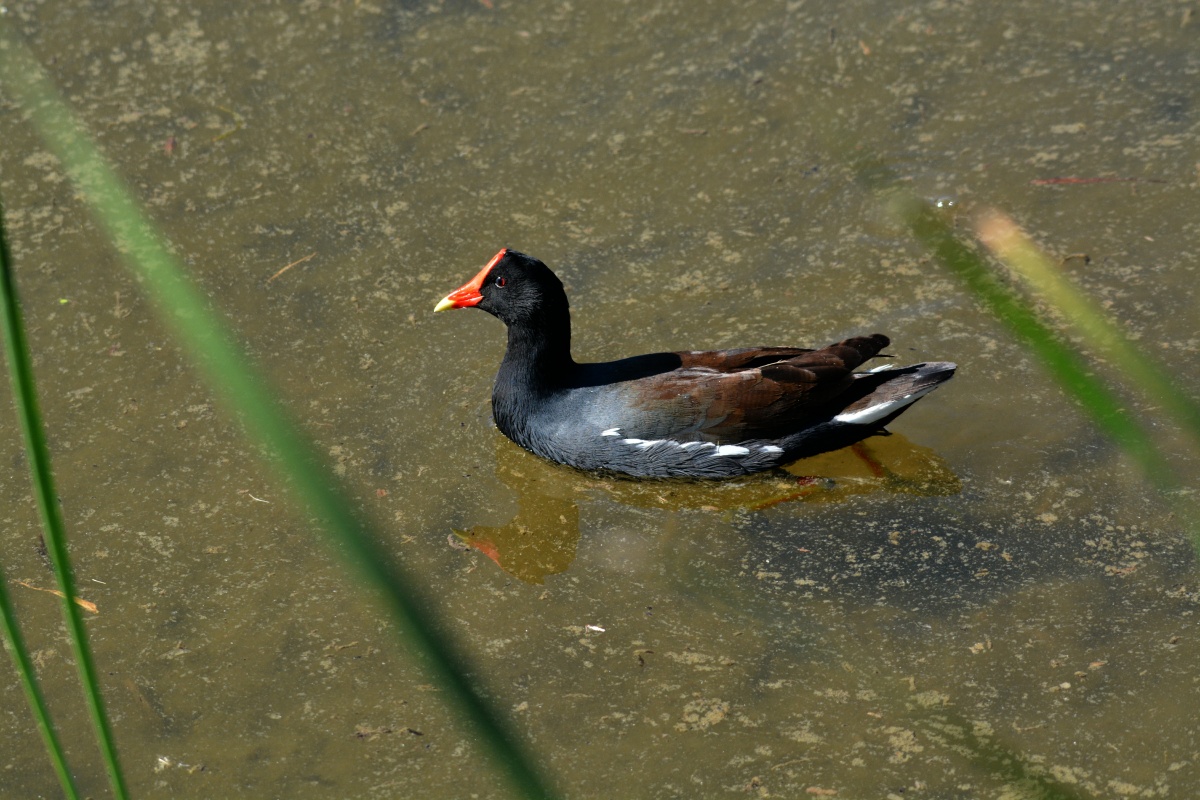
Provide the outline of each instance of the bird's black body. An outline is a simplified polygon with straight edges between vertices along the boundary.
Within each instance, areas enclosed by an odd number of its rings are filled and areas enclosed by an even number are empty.
[[[955,364],[936,362],[858,373],[852,371],[890,344],[882,334],[852,338],[817,350],[783,347],[656,353],[603,363],[576,363],[571,355],[569,303],[560,281],[542,261],[504,249],[470,282],[443,300],[437,308],[478,307],[499,318],[508,328],[508,345],[493,388],[493,415],[499,429],[514,442],[545,458],[586,470],[608,470],[641,477],[723,478],[765,470],[805,456],[850,444],[880,430],[907,407],[953,375]]]

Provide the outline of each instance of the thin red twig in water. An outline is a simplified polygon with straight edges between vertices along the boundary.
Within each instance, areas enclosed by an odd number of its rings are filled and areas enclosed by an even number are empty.
[[[1075,177],[1059,177],[1035,179],[1030,181],[1031,185],[1066,185],[1112,183],[1146,182],[1151,183],[1166,183],[1162,180],[1145,178],[1108,176],[1087,178]]]

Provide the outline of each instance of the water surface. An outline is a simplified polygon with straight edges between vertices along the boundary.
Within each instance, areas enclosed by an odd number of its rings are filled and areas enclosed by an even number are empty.
[[[761,2],[483,3],[144,4],[140,2],[9,4],[7,12],[291,410],[316,440],[475,664],[473,679],[504,710],[569,796],[1033,797],[1048,784],[1085,798],[1196,794],[1195,559],[1179,521],[1041,368],[884,214],[849,162],[875,157],[925,198],[952,198],[957,221],[991,204],[1008,210],[1151,353],[1176,368],[1181,391],[1197,395],[1195,262],[1200,24],[1186,4]],[[310,530],[189,366],[18,111],[0,98],[0,178],[78,578],[101,612],[88,621],[133,793],[178,797],[503,796],[478,747],[390,632],[387,619]],[[577,357],[598,360],[654,350],[777,344],[813,345],[882,330],[902,360],[956,360],[959,376],[902,417],[892,436],[766,477],[719,486],[615,481],[556,468],[516,450],[491,427],[487,397],[504,346],[501,323],[479,312],[431,315],[433,304],[506,244],[537,255],[557,269],[571,292]],[[9,414],[1,418],[4,568],[84,791],[106,792],[53,598],[12,583],[49,586],[19,440]],[[0,783],[7,797],[54,796],[58,790],[12,674],[1,680]],[[1180,481],[1197,481],[1195,461],[1180,455]],[[1058,177],[1123,179],[1096,183],[1034,183]]]

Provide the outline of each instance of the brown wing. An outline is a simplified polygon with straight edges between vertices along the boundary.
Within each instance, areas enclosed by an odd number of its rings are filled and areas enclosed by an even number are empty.
[[[677,370],[645,378],[638,387],[651,428],[641,435],[726,443],[758,438],[772,438],[797,430],[814,410],[846,389],[852,381],[850,372],[888,345],[888,338],[878,334],[868,337],[856,337],[819,350],[803,350],[795,348],[764,348],[723,351],[677,353],[683,363]],[[672,424],[683,429],[667,431]]]
[[[718,372],[726,373],[763,366],[815,352],[812,348],[760,347],[715,351],[695,351],[674,353],[681,359],[681,368],[702,367],[712,369]]]

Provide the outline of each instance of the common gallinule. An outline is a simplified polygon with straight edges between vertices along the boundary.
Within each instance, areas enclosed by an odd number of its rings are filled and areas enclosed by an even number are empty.
[[[512,441],[543,458],[587,470],[605,470],[645,477],[725,478],[769,469],[805,456],[845,446],[881,430],[911,404],[954,375],[954,363],[932,362],[856,373],[852,371],[890,344],[882,334],[851,338],[818,350],[784,347],[653,353],[605,363],[578,363],[571,357],[569,304],[560,279],[538,259],[504,248],[471,280],[439,302],[434,310],[477,307],[499,318],[508,328],[507,348],[493,387],[492,408],[496,425]]]

